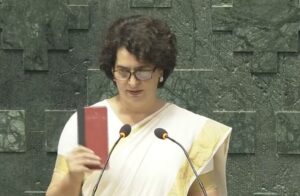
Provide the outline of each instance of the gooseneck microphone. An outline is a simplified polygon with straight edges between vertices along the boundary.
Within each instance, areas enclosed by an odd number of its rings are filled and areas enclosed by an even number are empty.
[[[168,139],[177,144],[183,151],[193,171],[196,177],[197,182],[201,189],[204,195],[205,196],[207,196],[207,193],[202,182],[201,182],[192,162],[187,152],[181,144],[175,140],[169,137],[167,131],[161,128],[156,128],[154,132],[156,136],[160,139],[164,139],[162,140]]]
[[[119,136],[120,135],[118,139],[114,144],[110,152],[109,153],[108,157],[103,168],[101,173],[97,181],[97,182],[94,187],[93,191],[92,196],[94,196],[96,192],[101,179],[105,170],[107,166],[111,155],[114,149],[121,139],[126,137],[130,134],[131,130],[131,126],[128,124],[126,124],[122,126],[119,132]]]

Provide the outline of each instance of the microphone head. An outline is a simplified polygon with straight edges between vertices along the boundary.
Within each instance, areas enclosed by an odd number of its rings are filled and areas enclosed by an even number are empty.
[[[122,126],[119,132],[120,136],[120,137],[124,138],[128,136],[130,134],[131,130],[131,126],[128,124],[126,124]]]
[[[164,139],[168,138],[168,134],[167,131],[161,128],[156,128],[154,132],[156,136],[160,139]]]

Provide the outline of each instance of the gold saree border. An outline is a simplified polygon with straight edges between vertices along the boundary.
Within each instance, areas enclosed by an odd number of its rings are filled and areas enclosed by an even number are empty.
[[[214,155],[218,149],[225,141],[228,136],[229,136],[231,128],[227,126],[210,119],[207,119],[205,123],[201,129],[202,129],[196,137],[191,147],[188,152],[193,164],[194,164],[195,168],[198,173],[206,166],[209,161]],[[187,194],[191,185],[195,179],[195,176],[187,160],[185,160],[180,169],[177,175],[174,183],[169,192],[168,196],[182,196]]]
[[[57,156],[54,169],[54,173],[59,174],[61,176],[67,175],[69,171],[68,165],[66,160],[65,156],[58,154],[57,155]]]

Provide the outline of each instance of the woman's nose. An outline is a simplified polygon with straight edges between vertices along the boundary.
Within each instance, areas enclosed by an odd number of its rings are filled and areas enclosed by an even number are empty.
[[[129,76],[128,82],[130,86],[134,86],[138,84],[140,82],[136,77],[134,73],[131,73],[130,78]]]

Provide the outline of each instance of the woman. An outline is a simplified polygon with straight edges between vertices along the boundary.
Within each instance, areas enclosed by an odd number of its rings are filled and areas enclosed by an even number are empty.
[[[162,128],[168,131],[169,135],[183,145],[188,152],[209,196],[227,196],[225,173],[225,167],[230,131],[229,127],[207,118],[193,113],[161,99],[156,95],[157,89],[163,86],[175,66],[176,60],[176,38],[165,22],[145,16],[132,16],[117,20],[109,29],[102,52],[100,62],[100,67],[115,84],[119,93],[114,97],[98,102],[94,106],[107,106],[108,114],[109,139],[110,147],[118,138],[118,132],[121,126],[129,123],[132,127],[131,134],[122,140],[113,152],[109,164],[109,169],[105,171],[97,190],[96,195],[107,196],[137,196],[198,195],[203,195],[196,181],[193,173],[181,149],[172,142],[160,140],[152,133],[157,128]],[[77,144],[77,117],[75,113],[67,123],[61,135],[58,148],[58,154],[52,180],[47,191],[47,196],[70,195],[91,195],[101,170],[90,170],[86,165],[102,166],[101,157],[96,156],[91,150]]]

